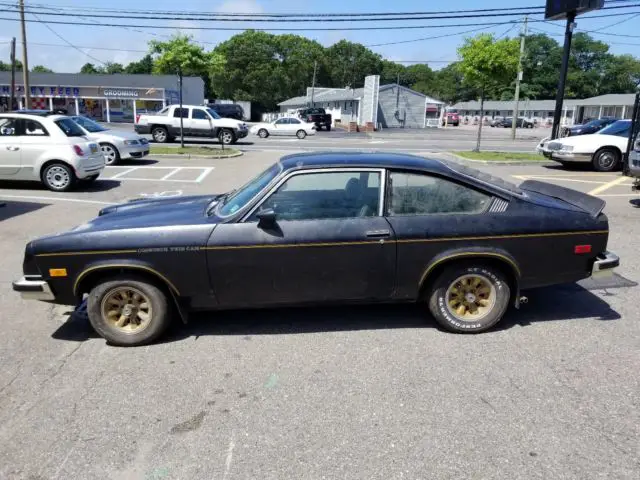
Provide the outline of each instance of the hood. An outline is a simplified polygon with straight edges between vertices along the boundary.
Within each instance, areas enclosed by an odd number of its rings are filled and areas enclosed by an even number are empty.
[[[206,196],[186,196],[163,199],[133,200],[127,203],[106,207],[99,212],[99,216],[88,222],[75,228],[73,232],[88,230],[110,230],[166,226],[189,225],[208,222],[210,218],[206,214],[207,207],[219,196],[215,195],[208,195]]]
[[[124,131],[126,130],[120,130],[108,129],[101,132],[96,132],[90,133],[89,138],[98,141],[112,141],[113,138],[118,139],[122,141],[127,140],[136,140],[140,141],[142,137],[134,132]]]

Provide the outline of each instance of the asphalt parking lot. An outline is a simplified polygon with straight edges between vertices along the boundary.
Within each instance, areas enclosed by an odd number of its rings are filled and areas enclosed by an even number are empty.
[[[640,307],[638,303],[640,210],[629,201],[636,199],[625,176],[545,166],[480,166],[485,170],[516,183],[534,177],[606,198],[611,231],[609,248],[622,258],[618,276],[609,284],[587,282],[526,292],[530,303],[509,314],[496,330],[476,336],[444,333],[415,306],[353,307],[222,312],[197,316],[186,326],[177,325],[161,343],[141,348],[110,348],[67,308],[23,301],[11,291],[11,281],[20,275],[24,245],[29,239],[82,224],[106,205],[134,198],[222,192],[237,187],[283,154],[265,149],[221,160],[153,158],[108,168],[91,190],[56,194],[32,184],[0,182],[0,238],[0,359],[0,478],[39,480],[70,479],[394,479],[637,479],[640,474],[640,354]]]

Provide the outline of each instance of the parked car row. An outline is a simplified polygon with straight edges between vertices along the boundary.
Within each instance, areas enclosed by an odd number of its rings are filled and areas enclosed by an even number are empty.
[[[512,128],[513,122],[513,117],[508,117],[500,119],[495,119],[491,121],[490,126],[493,127]],[[518,117],[516,121],[516,128],[534,128],[535,122],[532,120],[527,119],[523,117]]]

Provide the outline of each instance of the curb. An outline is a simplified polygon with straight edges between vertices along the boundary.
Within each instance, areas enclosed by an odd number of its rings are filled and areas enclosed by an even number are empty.
[[[233,158],[238,157],[244,155],[244,152],[239,151],[231,155],[207,155],[185,154],[158,154],[150,153],[149,156],[165,157],[165,158],[169,157],[173,158],[190,159],[222,159]]]
[[[511,161],[507,160],[500,160],[496,161],[486,160],[478,160],[465,158],[450,152],[440,152],[443,154],[451,157],[458,161],[480,164],[487,165],[502,165],[519,166],[536,165],[540,166],[549,165],[556,165],[556,162],[545,160],[537,160],[521,161],[515,160]]]

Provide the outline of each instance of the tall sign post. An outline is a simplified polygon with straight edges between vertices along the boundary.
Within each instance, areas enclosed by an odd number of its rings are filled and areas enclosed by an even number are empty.
[[[571,45],[573,31],[576,25],[574,21],[577,15],[604,7],[604,0],[547,0],[546,4],[545,15],[545,20],[559,20],[566,19],[566,24],[562,63],[558,85],[551,138],[554,139],[558,137],[561,118],[566,78],[568,69]]]

